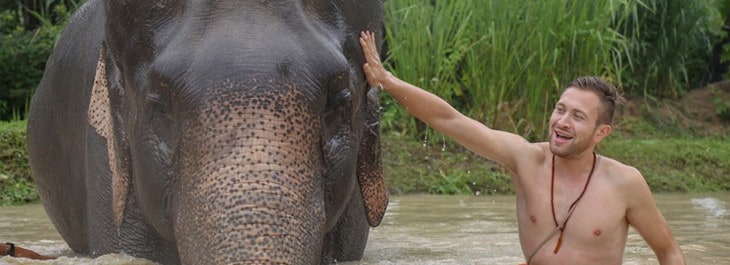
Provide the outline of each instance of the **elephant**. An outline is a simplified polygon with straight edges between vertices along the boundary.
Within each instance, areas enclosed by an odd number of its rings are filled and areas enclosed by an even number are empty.
[[[261,0],[257,1],[89,0],[78,8],[57,41],[30,105],[27,127],[28,156],[41,201],[55,227],[74,252],[94,257],[110,253],[123,253],[165,264],[316,264],[362,259],[370,228],[380,224],[388,203],[381,158],[378,90],[368,86],[362,71],[364,60],[358,41],[360,31],[369,30],[383,36],[384,0]]]

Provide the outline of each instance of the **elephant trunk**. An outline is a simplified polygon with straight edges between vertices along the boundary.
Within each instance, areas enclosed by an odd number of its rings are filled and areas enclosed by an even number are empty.
[[[324,232],[325,216],[321,153],[319,145],[320,133],[315,129],[319,121],[302,106],[283,106],[282,102],[294,102],[286,99],[272,100],[270,96],[263,95],[260,100],[248,97],[239,101],[234,97],[208,104],[197,116],[182,140],[182,151],[179,164],[180,177],[175,185],[178,192],[173,200],[175,235],[181,260],[184,264],[312,264],[319,263]]]

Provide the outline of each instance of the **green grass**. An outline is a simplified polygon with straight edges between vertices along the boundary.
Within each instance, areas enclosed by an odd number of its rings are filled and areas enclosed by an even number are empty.
[[[656,138],[652,139],[613,139],[602,145],[599,152],[635,167],[640,170],[654,191],[665,192],[699,192],[730,191],[730,141],[726,138]]]
[[[33,183],[29,163],[28,165],[27,154],[25,147],[25,133],[26,121],[14,121],[12,122],[0,122],[0,205],[7,205],[24,203],[38,200],[38,195]]]
[[[498,165],[482,158],[444,139],[437,141],[417,141],[403,135],[390,134],[384,136],[382,141],[383,147],[383,160],[387,186],[392,194],[424,193],[439,194],[509,194],[514,192],[510,182],[510,177],[502,171]]]
[[[438,194],[510,194],[514,192],[509,176],[499,166],[448,141],[429,141],[425,144],[402,135],[391,134],[383,136],[383,159],[385,167],[386,182],[391,194],[425,193]],[[617,135],[600,145],[598,153],[635,167],[640,170],[654,192],[701,192],[730,191],[730,141],[726,138],[683,138],[676,136],[662,138],[642,139],[638,137],[624,139]]]

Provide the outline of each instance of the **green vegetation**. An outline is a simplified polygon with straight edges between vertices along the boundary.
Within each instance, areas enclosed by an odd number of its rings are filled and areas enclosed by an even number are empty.
[[[710,103],[711,103],[716,115],[724,122],[730,122],[730,93],[724,94],[721,90],[722,88],[720,83],[715,85],[711,85],[709,88],[712,99]],[[724,87],[729,91],[730,91],[730,88]]]
[[[514,192],[509,175],[500,166],[458,146],[445,142],[434,144],[427,144],[398,135],[389,135],[384,137],[383,143],[384,149],[383,153],[387,186],[392,194],[422,193],[441,194],[510,194]],[[640,170],[654,192],[699,192],[730,191],[730,141],[726,138],[664,138],[642,139],[624,139],[618,136],[612,138],[599,147],[598,153],[635,167]]]
[[[509,194],[514,192],[508,174],[504,173],[498,165],[460,147],[445,139],[439,139],[438,143],[432,143],[427,140],[423,141],[414,140],[404,135],[394,134],[384,135],[382,140],[383,150],[383,159],[386,182],[391,194],[425,193],[438,194]]]
[[[698,81],[704,73],[712,46],[722,27],[719,10],[714,1],[634,0],[573,1],[551,0],[542,1],[514,0],[481,1],[477,0],[444,1],[393,0],[387,2],[386,40],[389,46],[385,62],[394,74],[442,97],[469,116],[484,122],[491,127],[521,134],[532,140],[538,139],[545,130],[548,110],[565,84],[579,75],[597,75],[612,81],[629,94],[647,97],[679,97],[698,85]],[[386,96],[383,129],[419,137],[431,132],[402,109],[389,107],[394,101]]]
[[[690,138],[659,138],[657,139],[614,139],[604,144],[599,152],[623,162],[634,166],[641,171],[654,191],[665,192],[730,191],[730,141],[722,138],[715,139],[707,138],[694,139]]]
[[[25,129],[26,123],[22,121],[14,122],[0,122],[0,205],[5,205],[23,203],[38,200],[38,195],[32,181],[31,171],[28,163],[25,145]]]
[[[0,42],[2,46],[0,50],[0,120],[15,120],[25,118],[29,101],[42,75],[47,60],[51,52],[56,39],[71,14],[65,3],[54,3],[60,1],[45,1],[46,5],[40,6],[35,10],[19,6],[12,8],[1,6],[8,9],[0,9]],[[39,23],[38,27],[29,28],[29,22]]]
[[[723,21],[718,6],[719,2],[703,0],[699,1],[654,0],[643,1],[625,17],[626,21],[616,29],[629,40],[627,52],[622,60],[630,66],[624,69],[623,87],[627,88],[631,94],[647,96],[677,98],[685,94],[689,89],[699,86],[708,64],[710,53],[714,43],[719,35]]]

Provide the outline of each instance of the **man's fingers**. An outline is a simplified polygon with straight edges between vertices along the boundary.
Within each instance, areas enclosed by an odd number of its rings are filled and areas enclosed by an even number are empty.
[[[363,66],[363,70],[366,76],[368,83],[372,86],[378,85],[376,80],[380,77],[382,71],[383,71],[380,60],[375,43],[375,36],[374,32],[366,31],[360,32],[360,39],[359,39],[364,55],[365,62]]]
[[[363,65],[363,69],[365,74],[368,79],[372,76],[372,72],[368,63],[366,63]]]

